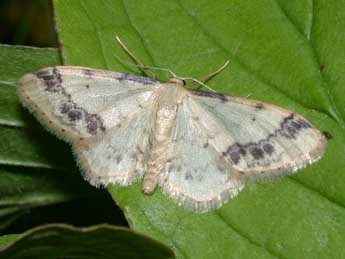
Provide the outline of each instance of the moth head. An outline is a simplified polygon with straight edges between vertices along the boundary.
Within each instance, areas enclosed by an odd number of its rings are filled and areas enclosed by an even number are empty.
[[[186,81],[185,80],[181,78],[174,77],[170,79],[169,80],[168,82],[170,83],[177,84],[181,86],[185,86],[186,85]]]

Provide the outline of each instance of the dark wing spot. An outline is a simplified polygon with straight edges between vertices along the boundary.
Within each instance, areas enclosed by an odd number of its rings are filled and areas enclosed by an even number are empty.
[[[300,119],[299,118],[298,123],[304,128],[312,128],[312,125],[308,122],[306,120]]]
[[[87,130],[89,133],[94,135],[95,134],[96,134],[98,128],[97,121],[89,121],[87,124]]]
[[[293,127],[289,125],[287,126],[286,127],[287,132],[290,137],[294,138],[297,132],[297,130]]]
[[[189,181],[193,180],[193,177],[190,171],[187,171],[185,174],[185,180]]]
[[[122,160],[123,159],[121,154],[117,154],[119,155],[116,155],[115,159],[117,163],[120,163]]]
[[[236,144],[231,145],[226,151],[221,154],[224,156],[225,156],[229,155],[231,160],[235,163],[233,164],[238,164],[239,160],[240,160],[241,156],[245,156],[246,155],[246,151],[244,146],[238,143],[234,143]]]
[[[263,103],[257,102],[255,105],[255,109],[262,110],[264,107]]]
[[[265,152],[266,153],[270,155],[274,152],[274,146],[269,143],[267,143],[263,145],[263,149]]]
[[[99,129],[104,132],[105,130],[105,126],[104,128],[103,122],[99,115],[95,114],[86,114],[86,116],[85,120],[87,125],[87,129],[88,133],[92,134],[93,135],[97,134],[98,130]]]
[[[218,162],[217,165],[216,164],[218,170],[222,173],[224,173],[225,169],[223,165],[222,166],[221,162]]]
[[[57,92],[61,91],[61,86],[62,80],[61,75],[56,67],[55,66],[52,70],[52,74],[51,71],[49,69],[41,70],[35,73],[35,75],[39,78],[45,83],[46,87],[46,89],[44,90],[51,92]]]
[[[283,136],[291,138],[295,138],[299,132],[303,129],[310,128],[312,127],[308,122],[302,119],[295,120],[294,115],[295,114],[291,114],[291,115],[285,118],[281,124],[281,129],[279,130],[282,134]]]
[[[234,152],[230,153],[230,159],[235,163],[233,164],[238,164],[239,161],[241,157],[239,153],[237,152]]]
[[[254,159],[258,160],[263,158],[264,157],[264,153],[262,149],[258,146],[256,145],[252,145],[254,146],[249,147],[249,151],[253,157]]]
[[[63,103],[60,107],[60,112],[63,114],[67,113],[73,108],[73,104],[68,102],[67,103]]]
[[[72,110],[68,112],[68,116],[71,122],[72,121],[76,121],[81,119],[82,117],[82,112],[78,110]]]
[[[303,126],[298,123],[299,122],[294,121],[292,121],[291,120],[290,125],[296,129],[297,130],[298,130]]]
[[[168,168],[168,172],[172,172],[176,171],[176,167],[174,163],[170,163],[169,167]]]
[[[85,75],[87,79],[91,79],[93,76],[93,71],[90,69],[84,69],[83,72],[84,70],[84,75]]]

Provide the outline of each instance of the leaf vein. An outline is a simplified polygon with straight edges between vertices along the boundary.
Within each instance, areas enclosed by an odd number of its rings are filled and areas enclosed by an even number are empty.
[[[253,245],[257,247],[262,248],[268,252],[270,254],[276,258],[278,258],[280,257],[276,254],[270,249],[264,245],[262,245],[258,243],[254,240],[253,240],[248,236],[243,233],[238,229],[233,226],[230,222],[226,221],[219,211],[215,211],[214,214],[218,216],[218,218],[224,222],[227,226],[233,230],[239,235],[246,239]]]
[[[99,31],[96,25],[98,23],[94,23],[89,14],[86,7],[85,6],[83,1],[81,0],[80,1],[80,5],[82,8],[85,14],[89,20],[93,27],[96,35],[96,37],[99,43],[100,49],[102,54],[102,58],[106,69],[110,70],[110,67],[107,60],[105,56],[105,52],[104,48]]]

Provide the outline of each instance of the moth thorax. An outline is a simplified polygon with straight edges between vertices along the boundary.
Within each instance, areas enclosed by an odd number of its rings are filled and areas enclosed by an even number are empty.
[[[157,111],[155,124],[154,131],[154,137],[151,151],[149,160],[147,165],[147,171],[144,176],[143,185],[143,189],[144,193],[149,194],[153,192],[157,185],[159,180],[159,177],[166,164],[166,159],[167,151],[171,138],[172,130],[175,123],[177,109],[177,105],[166,105]]]

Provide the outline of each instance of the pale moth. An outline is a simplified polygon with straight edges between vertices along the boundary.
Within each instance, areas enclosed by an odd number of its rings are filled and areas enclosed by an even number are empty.
[[[30,110],[45,127],[62,139],[70,143],[84,177],[93,185],[98,186],[112,184],[128,185],[143,178],[142,189],[145,194],[152,194],[158,185],[164,193],[181,205],[198,212],[203,212],[218,208],[230,198],[236,196],[248,180],[263,180],[289,174],[320,159],[325,150],[326,140],[322,133],[300,115],[276,106],[248,99],[230,96],[208,91],[189,91],[183,86],[186,78],[174,77],[164,84],[152,78],[76,66],[57,66],[44,68],[24,76],[18,81],[17,92],[21,103]],[[143,70],[149,70],[117,38],[121,45]],[[223,68],[209,75],[205,80],[222,70]],[[201,81],[194,80],[205,86]]]

